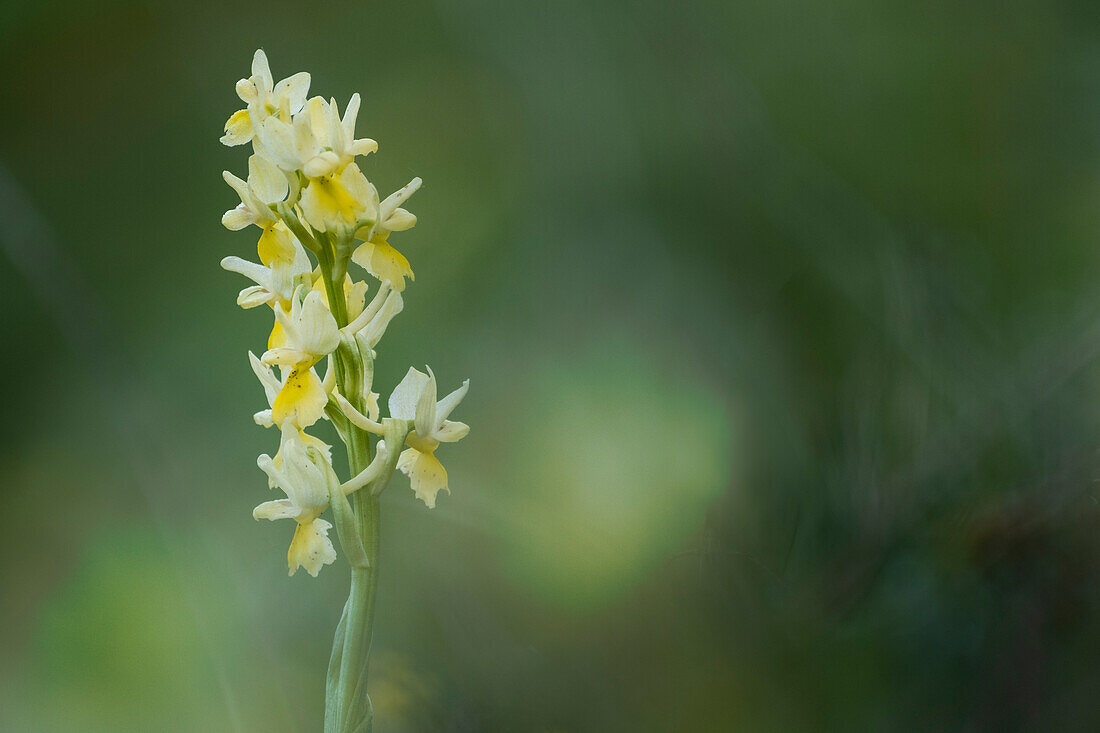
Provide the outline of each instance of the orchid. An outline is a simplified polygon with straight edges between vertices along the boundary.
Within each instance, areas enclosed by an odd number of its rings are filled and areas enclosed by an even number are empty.
[[[337,560],[337,548],[328,531],[334,528],[352,577],[348,601],[334,640],[327,690],[325,732],[368,730],[372,712],[365,686],[377,576],[380,497],[398,468],[409,476],[414,493],[432,508],[440,491],[450,491],[446,471],[435,456],[438,445],[465,437],[470,427],[447,418],[467,392],[469,382],[437,402],[435,374],[411,369],[389,397],[389,417],[382,418],[373,384],[378,345],[404,307],[403,290],[414,274],[407,258],[388,242],[391,233],[411,229],[418,219],[402,206],[423,183],[418,177],[383,200],[361,167],[361,157],[378,151],[374,139],[354,137],[362,98],[354,93],[341,116],[335,99],[307,98],[311,78],[304,71],[275,83],[263,50],[254,54],[251,77],[237,82],[237,94],[246,105],[227,121],[222,142],[230,146],[253,143],[246,179],[225,171],[223,176],[240,201],[222,216],[222,225],[233,231],[259,227],[258,262],[233,255],[222,259],[222,267],[253,281],[236,298],[243,309],[267,305],[274,317],[262,356],[248,351],[249,363],[264,392],[267,407],[252,415],[258,426],[279,428],[281,442],[274,457],[264,454],[256,460],[272,488],[281,489],[286,498],[263,502],[252,512],[256,519],[291,519],[297,524],[286,558],[290,574],[303,567],[312,577]],[[329,444],[309,431],[330,425],[347,448],[349,479],[339,482]],[[373,290],[369,280],[358,280],[347,269],[352,262],[378,281]],[[321,360],[328,361],[323,379],[316,370]]]

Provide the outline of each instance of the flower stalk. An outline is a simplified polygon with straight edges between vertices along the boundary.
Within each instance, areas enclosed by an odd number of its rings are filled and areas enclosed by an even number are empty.
[[[258,264],[235,256],[223,259],[223,268],[246,276],[255,283],[241,291],[236,302],[244,308],[271,307],[274,322],[262,357],[249,352],[250,363],[265,391],[269,408],[255,413],[256,424],[280,429],[280,447],[275,456],[261,455],[257,461],[272,488],[281,488],[287,498],[261,503],[253,512],[256,519],[292,519],[297,524],[286,558],[291,576],[301,566],[313,577],[343,554],[350,568],[350,589],[336,629],[326,677],[325,733],[360,733],[371,730],[374,712],[366,688],[379,572],[380,497],[398,468],[409,477],[412,491],[431,509],[440,491],[450,491],[446,472],[434,454],[441,443],[461,440],[470,427],[446,419],[466,394],[469,382],[437,402],[435,375],[411,368],[388,398],[389,417],[382,417],[373,384],[376,347],[404,303],[402,293],[414,274],[407,259],[389,243],[390,234],[412,228],[417,218],[400,206],[422,185],[418,177],[382,201],[355,160],[378,150],[376,141],[353,137],[360,96],[353,95],[341,117],[335,99],[307,98],[311,78],[303,71],[275,84],[263,51],[256,51],[250,77],[237,82],[236,92],[246,106],[229,117],[222,142],[230,146],[253,144],[247,181],[227,172],[223,175],[241,201],[221,219],[229,230],[259,227]],[[348,455],[348,479],[341,482],[331,462],[331,447],[311,432],[322,419],[331,422]],[[369,282],[355,280],[348,268],[353,262],[379,283],[369,303]],[[323,380],[315,370],[322,359],[328,364]],[[338,554],[328,534],[334,526],[340,550]],[[321,517],[331,510],[332,523]]]

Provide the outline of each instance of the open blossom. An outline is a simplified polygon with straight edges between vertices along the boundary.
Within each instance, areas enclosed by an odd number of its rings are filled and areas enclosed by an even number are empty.
[[[293,519],[297,524],[288,553],[288,565],[291,576],[301,566],[316,578],[322,566],[335,561],[336,553],[328,534],[332,524],[318,517],[328,508],[330,487],[337,482],[331,466],[321,452],[306,445],[302,440],[299,431],[289,423],[283,425],[280,451],[281,465],[265,453],[257,459],[258,465],[268,476],[271,483],[283,490],[287,498],[262,503],[253,510],[255,519]]]
[[[317,375],[313,368],[301,370],[288,370],[284,379],[278,379],[269,365],[265,364],[250,351],[249,357],[252,368],[263,387],[269,404],[269,409],[258,412],[253,416],[256,423],[265,427],[276,425],[281,426],[288,421],[300,429],[308,428],[323,417],[328,398],[321,379]],[[288,388],[291,379],[297,381]]]
[[[221,265],[225,270],[240,273],[257,284],[243,289],[238,296],[237,304],[246,309],[265,304],[272,305],[280,304],[284,311],[289,307],[295,286],[308,277],[313,269],[308,256],[298,241],[280,223],[270,229],[269,245],[273,240],[278,240],[277,248],[288,248],[291,254],[289,258],[281,256],[267,258],[267,262],[259,264],[234,256],[223,258]],[[265,240],[261,236],[260,251],[264,251]]]
[[[306,288],[302,287],[293,295],[289,313],[280,308],[275,308],[275,317],[282,329],[283,343],[268,350],[261,359],[266,363],[292,367],[311,366],[335,349],[339,343],[338,327],[321,294],[314,290],[309,290],[303,299],[301,295]]]
[[[241,101],[245,102],[246,107],[234,113],[225,124],[225,134],[221,139],[224,145],[233,146],[245,144],[253,140],[256,130],[266,119],[284,117],[288,119],[302,109],[309,89],[310,75],[306,72],[299,72],[275,84],[266,55],[262,49],[255,52],[252,64],[252,76],[237,82],[236,91]]]
[[[437,388],[434,374],[429,366],[427,375],[412,367],[390,396],[389,403],[391,417],[413,421],[414,430],[407,435],[406,442],[410,447],[401,453],[397,467],[409,477],[413,491],[429,508],[434,508],[437,494],[441,490],[449,491],[447,472],[434,454],[441,442],[456,442],[469,433],[469,426],[463,423],[446,419],[468,392],[469,380],[465,380],[462,386],[437,402]]]
[[[352,260],[383,282],[390,282],[392,287],[399,292],[405,289],[405,277],[415,280],[409,261],[387,241],[391,232],[409,230],[417,221],[416,217],[400,206],[421,187],[422,181],[418,176],[408,184],[389,196],[379,204],[377,221],[371,226],[363,228],[356,232],[357,236],[365,240],[352,255]]]
[[[338,173],[330,173],[310,179],[301,196],[301,208],[309,224],[319,232],[340,231],[353,232],[365,222],[377,219],[378,201],[376,191],[355,163],[347,165]]]

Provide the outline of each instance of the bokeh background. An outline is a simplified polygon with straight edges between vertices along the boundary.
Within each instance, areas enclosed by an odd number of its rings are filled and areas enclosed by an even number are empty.
[[[217,143],[254,49],[265,47],[277,78],[308,69],[317,94],[365,97],[358,130],[382,143],[364,170],[385,192],[421,175],[417,228],[397,236],[417,271],[402,314],[381,345],[376,384],[385,395],[411,364],[430,363],[448,389],[469,376],[473,388],[456,416],[474,426],[465,442],[442,450],[454,491],[428,512],[398,476],[383,501],[383,566],[371,686],[380,731],[1100,730],[1100,510],[1098,506],[1100,153],[1100,11],[1095,3],[1066,1],[880,3],[867,0],[740,2],[431,1],[211,3],[2,1],[0,11],[0,316],[7,353],[0,426],[0,729],[12,731],[318,731],[325,664],[348,579],[345,565],[286,578],[287,525],[253,522],[250,509],[269,495],[254,459],[278,440],[250,420],[265,400],[244,355],[263,346],[266,317],[234,307],[241,279],[217,267],[222,256],[254,254],[254,236],[223,230],[218,219],[237,200],[219,173],[245,170],[246,152]]]

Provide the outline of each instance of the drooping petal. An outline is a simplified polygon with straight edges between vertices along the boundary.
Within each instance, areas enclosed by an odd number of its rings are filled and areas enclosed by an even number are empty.
[[[272,403],[272,422],[282,425],[287,420],[300,428],[309,427],[322,417],[328,399],[319,377],[311,368],[292,370]]]
[[[397,468],[409,477],[411,486],[416,496],[424,502],[428,508],[434,508],[438,492],[442,490],[449,492],[447,474],[446,470],[432,452],[423,452],[410,448],[402,452],[398,460]]]
[[[414,274],[408,261],[404,256],[383,239],[376,239],[363,243],[353,252],[352,259],[355,263],[360,265],[381,282],[389,282],[394,290],[400,292],[404,290],[406,277],[415,280]]]
[[[274,262],[279,261],[286,263],[293,263],[297,255],[294,239],[285,225],[280,222],[274,225],[265,227],[257,244],[257,249],[261,262],[268,267],[272,267]]]
[[[335,561],[336,553],[333,544],[326,534],[332,525],[328,522],[319,518],[307,523],[298,525],[287,555],[289,574],[293,575],[299,567],[303,567],[312,577],[317,577],[322,567]]]
[[[250,142],[254,135],[253,125],[247,108],[237,111],[229,118],[224,127],[225,134],[219,139],[225,146],[238,146]]]

